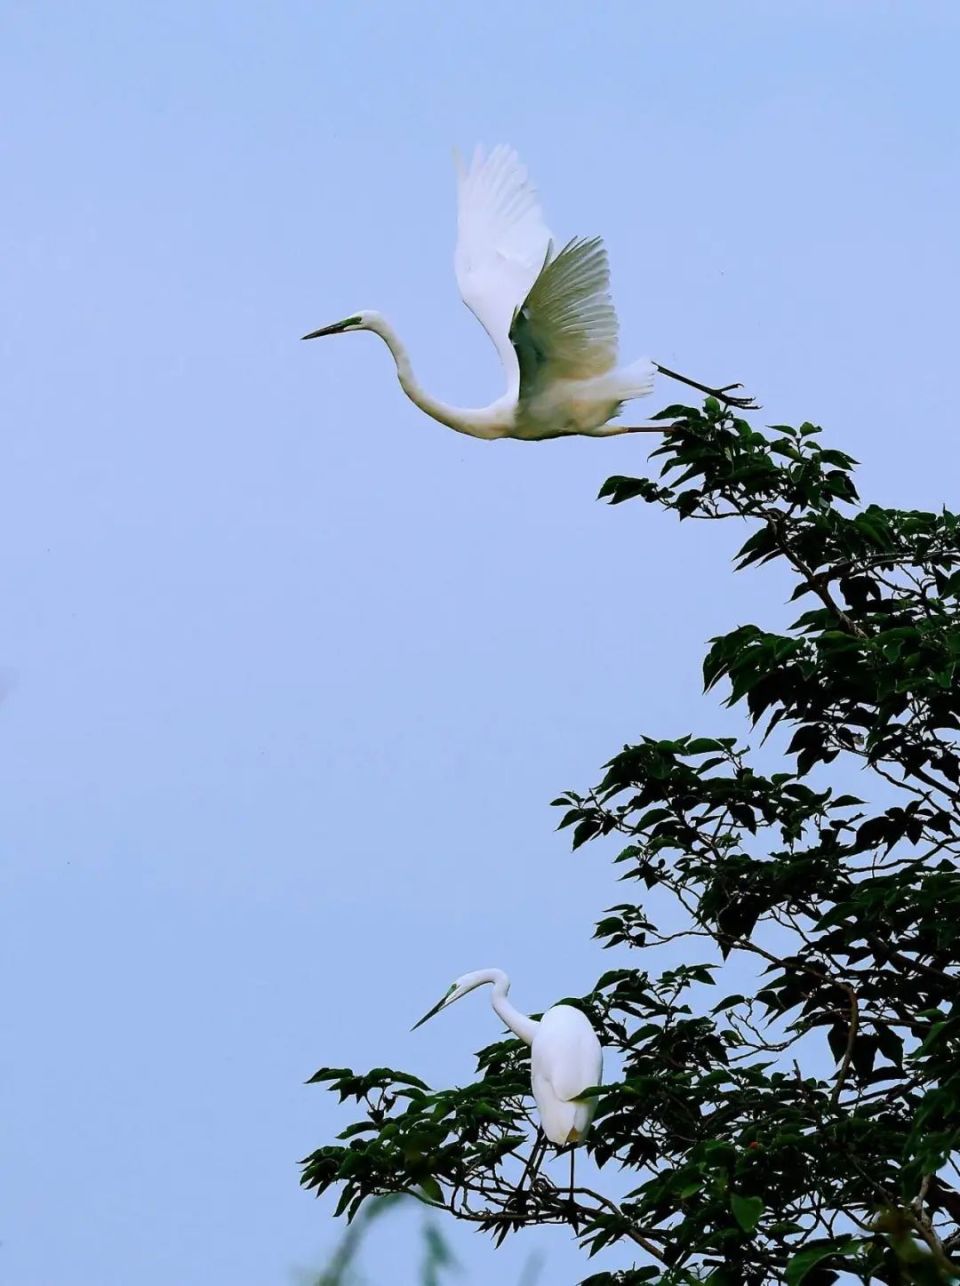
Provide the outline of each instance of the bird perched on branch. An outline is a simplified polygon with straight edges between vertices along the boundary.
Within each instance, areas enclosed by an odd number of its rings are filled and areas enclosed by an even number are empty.
[[[753,406],[749,399],[731,397],[735,384],[715,390],[643,358],[623,367],[618,364],[618,321],[609,292],[609,270],[606,250],[600,237],[572,239],[557,251],[526,170],[512,149],[501,144],[488,152],[478,146],[469,165],[458,160],[458,237],[454,265],[461,297],[489,334],[504,365],[507,391],[487,408],[460,408],[445,404],[424,391],[415,378],[406,350],[390,323],[378,312],[365,310],[303,336],[307,339],[365,329],[380,336],[392,352],[403,392],[426,414],[456,431],[484,439],[512,438],[534,440],[570,435],[611,436],[632,432],[664,432],[670,425],[627,426],[612,423],[627,402],[651,393],[656,371],[741,408]]]
[[[465,974],[454,982],[440,1001],[415,1024],[414,1030],[436,1014],[481,985],[492,984],[491,1002],[493,1009],[510,1030],[531,1048],[531,1088],[540,1118],[542,1135],[558,1148],[574,1148],[584,1141],[595,1113],[596,1098],[583,1096],[585,1091],[600,1084],[602,1076],[602,1047],[590,1021],[582,1011],[569,1004],[556,1004],[537,1021],[517,1010],[508,1000],[509,978],[501,969],[486,969]],[[524,1173],[535,1173],[545,1145],[538,1139]],[[573,1192],[573,1154],[571,1150],[570,1187]]]

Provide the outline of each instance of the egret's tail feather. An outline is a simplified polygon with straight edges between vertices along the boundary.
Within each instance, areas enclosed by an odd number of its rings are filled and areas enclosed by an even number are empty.
[[[618,379],[621,383],[620,394],[625,400],[645,396],[652,392],[655,380],[656,369],[650,359],[642,358],[617,371]]]

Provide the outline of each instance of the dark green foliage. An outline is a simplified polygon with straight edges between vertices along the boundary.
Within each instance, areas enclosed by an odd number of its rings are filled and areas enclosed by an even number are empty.
[[[635,1172],[625,1198],[580,1189],[574,1205],[543,1176],[524,1198],[513,1192],[530,1125],[524,1047],[510,1040],[481,1051],[477,1084],[439,1093],[394,1072],[317,1074],[363,1106],[363,1120],[305,1162],[304,1184],[319,1191],[340,1184],[340,1209],[353,1213],[371,1194],[408,1190],[502,1236],[525,1223],[572,1223],[590,1253],[618,1241],[638,1256],[633,1270],[589,1276],[592,1286],[645,1282],[823,1286],[836,1280],[932,1283],[960,1279],[960,987],[960,520],[955,516],[859,506],[849,455],[820,446],[818,428],[780,426],[765,436],[709,398],[703,410],[669,407],[660,480],[611,477],[600,494],[615,504],[638,498],[697,521],[736,519],[749,528],[737,568],[775,561],[790,574],[804,611],[785,632],[748,623],[712,641],[702,674],[768,743],[755,751],[728,737],[641,738],[610,760],[597,787],[556,800],[576,848],[599,837],[620,837],[619,870],[634,896],[609,910],[595,932],[605,946],[637,952],[638,965],[608,971],[582,1003],[625,1064],[622,1079],[602,1089],[588,1147],[597,1162]],[[686,966],[663,969],[663,943],[687,941]],[[669,933],[652,921],[671,902]],[[858,771],[856,796],[836,785]]]

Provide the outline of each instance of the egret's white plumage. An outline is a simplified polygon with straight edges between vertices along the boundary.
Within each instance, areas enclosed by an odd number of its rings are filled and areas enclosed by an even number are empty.
[[[584,1089],[600,1084],[602,1077],[602,1048],[594,1030],[583,1012],[569,1005],[560,1004],[549,1009],[541,1018],[531,1046],[531,1084],[545,1136],[556,1145],[581,1143],[585,1137],[595,1113],[596,1099],[580,1097]]]
[[[558,1147],[582,1143],[594,1116],[596,1099],[582,1096],[584,1091],[601,1083],[602,1075],[602,1048],[590,1021],[582,1011],[570,1005],[559,1004],[546,1011],[539,1021],[522,1014],[507,999],[510,984],[508,976],[500,969],[486,969],[465,974],[453,983],[444,998],[418,1022],[416,1027],[480,985],[492,983],[491,1005],[510,1030],[531,1047],[531,1085],[545,1136]]]
[[[506,378],[506,393],[489,406],[475,409],[452,407],[426,394],[414,377],[407,353],[391,325],[378,313],[365,310],[303,338],[367,329],[379,335],[392,351],[403,391],[427,414],[459,432],[486,439],[509,437],[531,440],[574,434],[605,436],[636,430],[610,424],[625,402],[651,392],[655,365],[646,359],[625,367],[618,367],[618,320],[610,297],[607,253],[600,238],[573,238],[557,252],[526,170],[512,149],[501,145],[488,152],[478,146],[468,166],[458,160],[458,236],[454,266],[462,298],[484,327],[501,356]]]
[[[525,169],[511,148],[501,145],[494,148],[486,158],[479,147],[469,168],[456,153],[458,178],[457,243],[453,262],[461,297],[486,330],[502,359],[509,389],[516,395],[519,389],[519,366],[508,334],[517,308],[522,304],[543,269],[551,249],[552,238]]]

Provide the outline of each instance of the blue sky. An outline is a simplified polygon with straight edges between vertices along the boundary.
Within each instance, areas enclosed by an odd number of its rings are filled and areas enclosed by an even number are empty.
[[[495,353],[454,292],[452,146],[511,141],[529,164],[557,236],[603,233],[610,250],[625,358],[645,354],[710,381],[744,380],[764,404],[762,422],[814,420],[863,462],[859,481],[870,498],[907,505],[956,504],[957,8],[951,3],[506,3],[50,3],[0,2],[0,420],[0,582],[4,606],[0,645],[0,957],[4,1016],[0,1079],[6,1139],[0,1177],[0,1281],[6,1286],[255,1286],[289,1283],[334,1240],[328,1207],[298,1192],[296,1160],[339,1128],[335,1104],[301,1083],[322,1063],[403,1066],[440,1085],[470,1076],[471,1054],[499,1030],[481,995],[411,1036],[408,1028],[457,973],[494,964],[512,972],[515,1002],[532,1010],[586,989],[611,959],[588,941],[594,918],[617,894],[602,854],[570,855],[547,802],[563,788],[591,784],[608,755],[641,733],[711,732],[730,723],[698,686],[704,640],[747,619],[783,619],[781,586],[767,573],[727,575],[738,532],[680,528],[639,504],[612,511],[592,500],[606,475],[641,468],[643,440],[474,443],[427,421],[401,397],[387,353],[368,335],[300,346],[299,334],[365,306],[385,311],[407,340],[420,378],[441,397],[476,405],[501,393]],[[471,1281],[512,1280],[534,1246],[546,1253],[545,1281],[575,1281],[579,1261],[563,1231],[513,1242],[501,1252],[462,1230],[453,1241]],[[384,1283],[416,1242],[415,1227],[401,1218],[382,1225],[366,1263]]]

